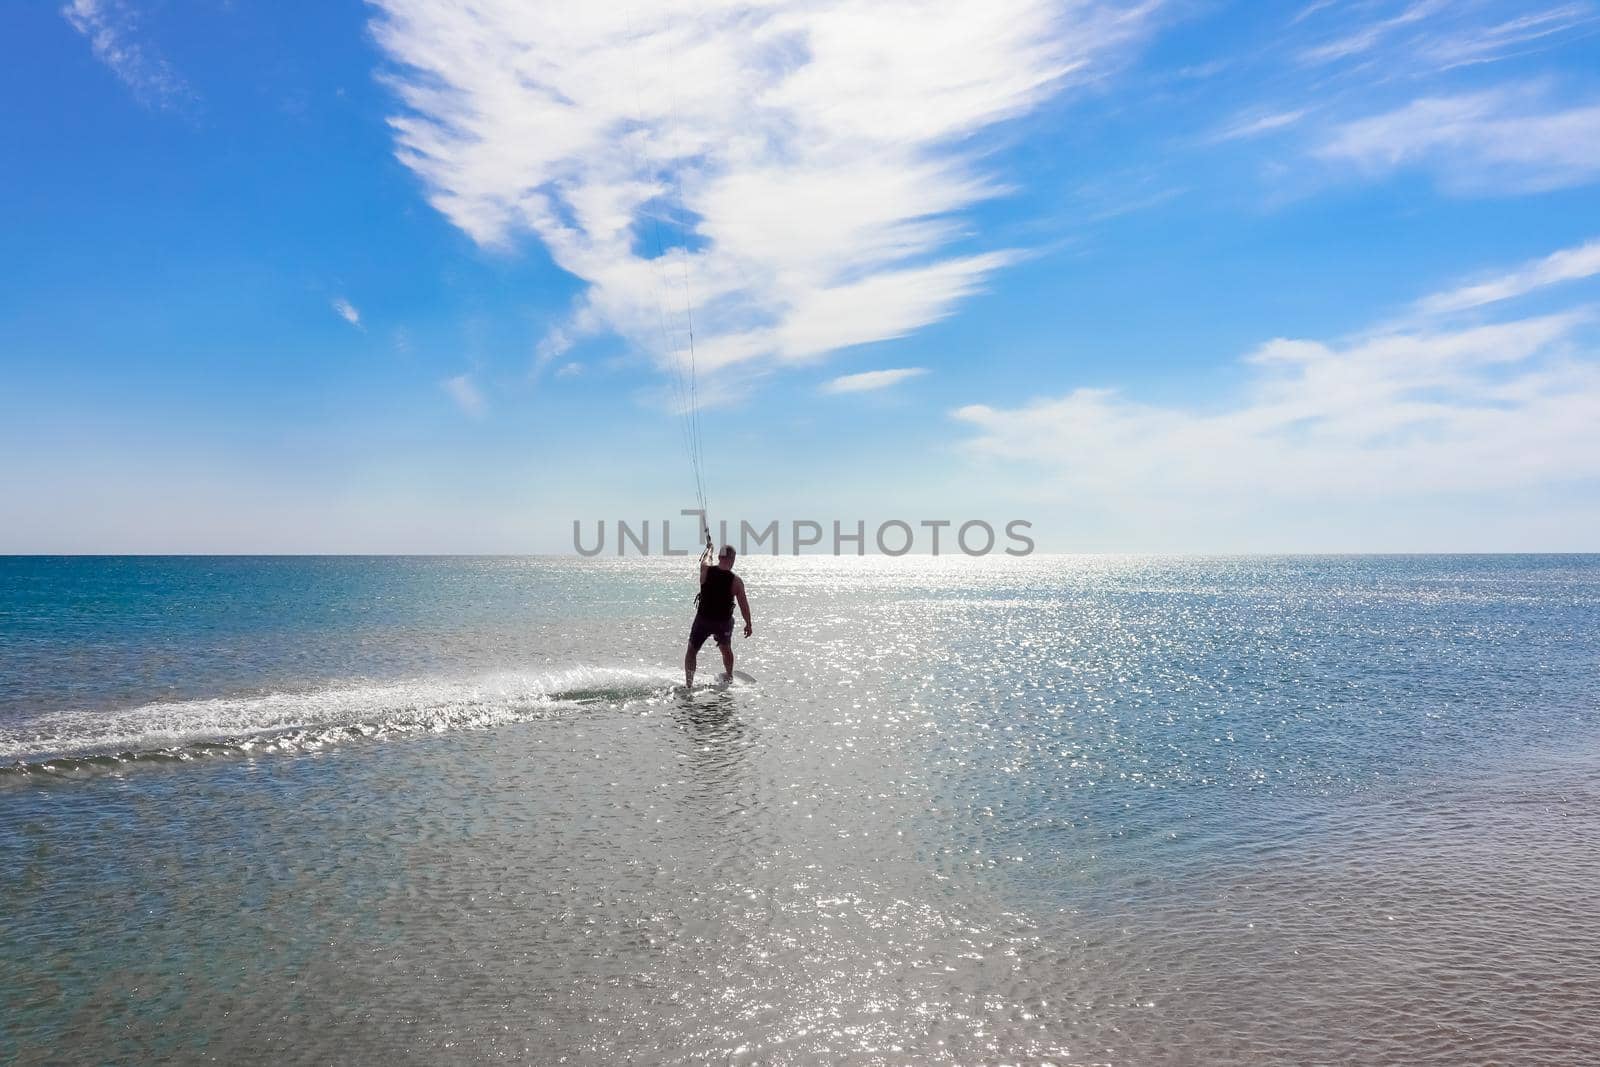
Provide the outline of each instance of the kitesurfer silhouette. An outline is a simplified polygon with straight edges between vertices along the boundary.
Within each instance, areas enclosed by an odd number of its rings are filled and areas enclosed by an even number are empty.
[[[747,639],[754,633],[750,610],[743,581],[732,570],[736,554],[732,545],[724,545],[721,549],[715,566],[710,564],[707,557],[702,557],[700,564],[701,591],[697,598],[698,608],[690,633],[684,664],[686,686],[692,686],[696,669],[698,652],[708,637],[714,637],[720,649],[725,670],[724,681],[732,681],[734,666],[734,653],[732,644],[733,606],[736,599],[744,620],[744,635]]]

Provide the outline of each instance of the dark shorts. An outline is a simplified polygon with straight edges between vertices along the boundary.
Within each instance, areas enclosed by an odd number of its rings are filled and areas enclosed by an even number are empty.
[[[689,637],[690,651],[697,652],[709,637],[714,637],[717,644],[723,646],[730,644],[732,636],[733,620],[731,616],[724,620],[709,619],[697,616],[692,626]]]

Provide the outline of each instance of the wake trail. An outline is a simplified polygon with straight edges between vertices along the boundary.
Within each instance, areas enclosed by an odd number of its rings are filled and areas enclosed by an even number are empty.
[[[0,730],[0,775],[114,766],[137,761],[181,761],[206,757],[310,750],[343,741],[481,728],[545,718],[582,704],[618,704],[668,693],[677,676],[664,672],[620,667],[583,666],[551,672],[505,673],[469,679],[420,679],[389,683],[334,685],[303,692],[271,692],[258,695],[155,702],[120,710],[58,712]]]

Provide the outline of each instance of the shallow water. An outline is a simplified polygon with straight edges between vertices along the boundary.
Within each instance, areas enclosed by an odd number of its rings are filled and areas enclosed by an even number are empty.
[[[0,909],[0,1058],[345,1061],[772,1061],[1153,1063],[1581,1061],[1600,1043],[1600,686],[1600,557],[845,559],[743,560],[758,625],[739,657],[757,685],[673,692],[689,611],[680,562],[540,560],[0,560]]]

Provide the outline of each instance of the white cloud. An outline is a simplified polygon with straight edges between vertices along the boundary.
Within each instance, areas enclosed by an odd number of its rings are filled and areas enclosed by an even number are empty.
[[[911,378],[927,373],[926,368],[915,367],[877,370],[846,375],[834,378],[822,386],[822,391],[831,394],[851,393],[878,390],[893,386]]]
[[[1314,508],[1331,517],[1354,501],[1405,500],[1428,494],[1514,491],[1600,477],[1600,359],[1578,339],[1589,316],[1577,312],[1452,331],[1391,333],[1340,346],[1301,340],[1275,340],[1247,357],[1253,376],[1243,394],[1215,409],[1138,403],[1111,389],[1083,389],[1009,410],[974,404],[953,413],[978,432],[969,445],[977,454],[1048,470],[1052,496],[1091,508],[1096,502],[1133,500],[1189,512],[1227,501],[1294,509]]]
[[[1549,104],[1539,86],[1523,86],[1456,95],[1421,98],[1395,110],[1342,124],[1314,152],[1324,159],[1349,162],[1371,173],[1389,172],[1408,166],[1432,166],[1444,188],[1458,193],[1477,194],[1541,191],[1585,183],[1600,176],[1600,101],[1563,107]]]
[[[554,362],[568,352],[576,342],[575,332],[570,323],[552,328],[535,346],[532,365],[529,374],[530,380],[537,381]]]
[[[1248,139],[1283,130],[1299,124],[1308,114],[1306,108],[1262,114],[1258,112],[1239,117],[1211,138],[1217,142]]]
[[[1600,238],[1578,246],[1562,250],[1497,277],[1430,296],[1416,303],[1416,311],[1424,315],[1443,315],[1516,298],[1548,286],[1585,279],[1600,274]]]
[[[1381,57],[1383,72],[1436,73],[1469,65],[1493,62],[1556,46],[1585,32],[1600,16],[1591,2],[1570,2],[1532,11],[1526,4],[1480,0],[1471,4],[1442,0],[1414,0],[1400,5],[1390,5],[1393,16],[1369,19],[1338,38],[1299,50],[1299,61],[1317,67],[1346,62],[1361,64]]]
[[[584,368],[582,363],[577,362],[569,362],[564,364],[555,371],[555,377],[560,378],[569,378],[577,376],[582,373]]]
[[[374,37],[396,66],[390,80],[408,110],[393,120],[399,158],[423,179],[435,208],[484,246],[509,247],[526,233],[540,239],[560,266],[588,283],[586,301],[563,335],[614,330],[652,353],[660,365],[682,371],[692,310],[697,366],[707,371],[744,362],[813,360],[839,348],[904,335],[944,316],[1013,258],[1006,251],[954,251],[961,211],[1005,189],[976,166],[970,136],[1027,111],[1064,87],[1096,76],[1147,28],[1156,1],[1130,6],[1098,0],[662,0],[641,4],[535,5],[515,0],[375,0]]]
[[[1371,22],[1350,34],[1304,51],[1301,55],[1302,61],[1319,64],[1343,59],[1369,52],[1395,31],[1423,20],[1445,8],[1445,0],[1415,0],[1393,17]],[[1303,10],[1297,21],[1310,12]]]
[[[1594,24],[1600,16],[1594,5],[1587,3],[1569,3],[1539,11],[1525,13],[1491,25],[1476,27],[1450,34],[1430,34],[1418,44],[1419,57],[1441,69],[1492,62],[1554,44],[1565,34]]]
[[[336,313],[351,325],[362,329],[361,316],[359,310],[344,297],[336,297],[331,302],[331,306]]]
[[[1510,0],[1451,3],[1446,0],[1355,0],[1336,4],[1312,3],[1283,26],[1281,48],[1260,50],[1253,62],[1269,71],[1256,85],[1256,95],[1216,124],[1198,143],[1215,145],[1286,133],[1317,168],[1315,173],[1279,155],[1280,139],[1273,137],[1260,172],[1291,200],[1323,185],[1326,165],[1371,179],[1384,179],[1406,170],[1430,172],[1445,192],[1458,195],[1507,195],[1540,192],[1583,184],[1600,178],[1600,98],[1590,89],[1580,43],[1600,29],[1600,2],[1573,0],[1537,8]],[[1555,49],[1539,80],[1490,84],[1461,68],[1518,59],[1527,67],[1532,53]]]
[[[444,380],[441,384],[444,390],[465,414],[474,418],[481,418],[487,413],[487,403],[481,391],[470,374],[463,374]]]
[[[151,107],[180,109],[193,102],[193,92],[166,60],[136,38],[138,18],[125,0],[73,0],[61,9],[62,15],[89,43],[94,56],[117,76],[141,103]]]
[[[1303,8],[1290,20],[1289,25],[1296,25],[1339,2],[1339,0],[1313,0]]]

